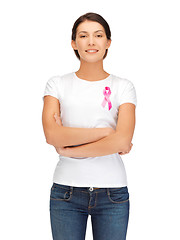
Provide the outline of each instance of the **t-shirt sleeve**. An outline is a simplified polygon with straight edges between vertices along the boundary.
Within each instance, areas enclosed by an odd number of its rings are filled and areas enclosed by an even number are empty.
[[[128,80],[127,86],[125,88],[121,96],[120,97],[120,101],[119,106],[123,104],[124,103],[133,103],[136,107],[137,103],[137,100],[136,91],[134,86],[132,82]]]
[[[42,99],[44,100],[44,96],[49,95],[50,95],[58,99],[59,100],[58,88],[57,83],[57,79],[58,81],[57,77],[51,77],[47,82],[45,87],[44,92]]]

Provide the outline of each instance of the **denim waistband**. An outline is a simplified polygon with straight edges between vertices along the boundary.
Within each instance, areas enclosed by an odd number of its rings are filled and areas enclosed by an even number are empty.
[[[56,184],[58,183],[53,182],[53,186],[56,186],[64,189],[73,191],[74,190],[81,191],[85,191],[89,192],[90,190],[90,192],[95,190],[98,191],[98,192],[103,190],[104,191],[109,189],[110,188],[104,188],[88,187],[79,187],[66,185],[60,184]],[[117,189],[119,187],[112,188],[111,186],[110,189]],[[126,185],[125,187],[127,187]]]

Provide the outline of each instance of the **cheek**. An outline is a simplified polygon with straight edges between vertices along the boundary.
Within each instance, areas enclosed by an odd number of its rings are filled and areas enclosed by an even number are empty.
[[[80,51],[84,51],[86,45],[85,41],[79,42],[79,41],[76,43],[78,48]]]
[[[107,41],[104,40],[104,41],[101,40],[100,42],[100,40],[96,42],[96,45],[100,47],[98,48],[102,50],[101,51],[107,50],[106,49],[107,45]]]
[[[107,46],[107,42],[105,40],[103,43],[103,48],[106,48]]]

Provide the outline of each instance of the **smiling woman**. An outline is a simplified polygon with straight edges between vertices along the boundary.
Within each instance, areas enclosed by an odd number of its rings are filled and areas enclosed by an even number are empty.
[[[80,53],[81,49],[79,49],[79,43],[81,44],[83,43],[87,45],[90,44],[94,44],[86,41],[98,40],[98,41],[101,45],[101,49],[95,49],[100,50],[104,50],[103,59],[105,59],[107,55],[111,42],[111,32],[108,24],[104,18],[98,14],[90,13],[86,13],[88,14],[83,15],[76,20],[72,29],[72,41],[71,43],[73,48],[76,55],[79,60],[82,57]],[[91,24],[87,24],[90,22],[91,20]],[[91,48],[85,48],[88,49],[93,49]],[[82,41],[77,41],[80,40]]]
[[[68,239],[72,239],[72,234],[74,240],[85,239],[86,228],[88,216],[90,213],[92,220],[93,239],[113,240],[118,239],[125,240],[126,236],[129,216],[129,197],[125,167],[122,160],[121,155],[127,153],[131,150],[135,124],[135,111],[137,103],[135,87],[131,81],[106,72],[103,67],[103,61],[106,57],[111,43],[111,32],[108,24],[104,18],[98,14],[89,12],[81,16],[76,20],[72,29],[72,34],[71,45],[80,63],[79,71],[67,73],[61,76],[55,76],[50,78],[46,85],[43,98],[44,99],[43,116],[42,114],[44,132],[46,137],[47,143],[54,146],[59,156],[59,160],[54,173],[50,199],[50,209],[51,223],[53,239],[64,239],[64,235]],[[111,215],[111,222],[107,219]]]

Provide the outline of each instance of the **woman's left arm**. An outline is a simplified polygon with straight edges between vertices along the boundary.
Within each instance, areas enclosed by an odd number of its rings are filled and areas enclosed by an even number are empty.
[[[116,126],[116,131],[108,136],[95,142],[86,144],[80,146],[74,147],[68,147],[62,148],[57,151],[60,154],[64,156],[71,157],[92,157],[108,155],[116,153],[120,153],[124,154],[129,152],[131,150],[132,144],[131,142],[133,137],[135,126],[135,105],[131,103],[125,103],[121,105],[120,105],[119,109],[117,125]]]

